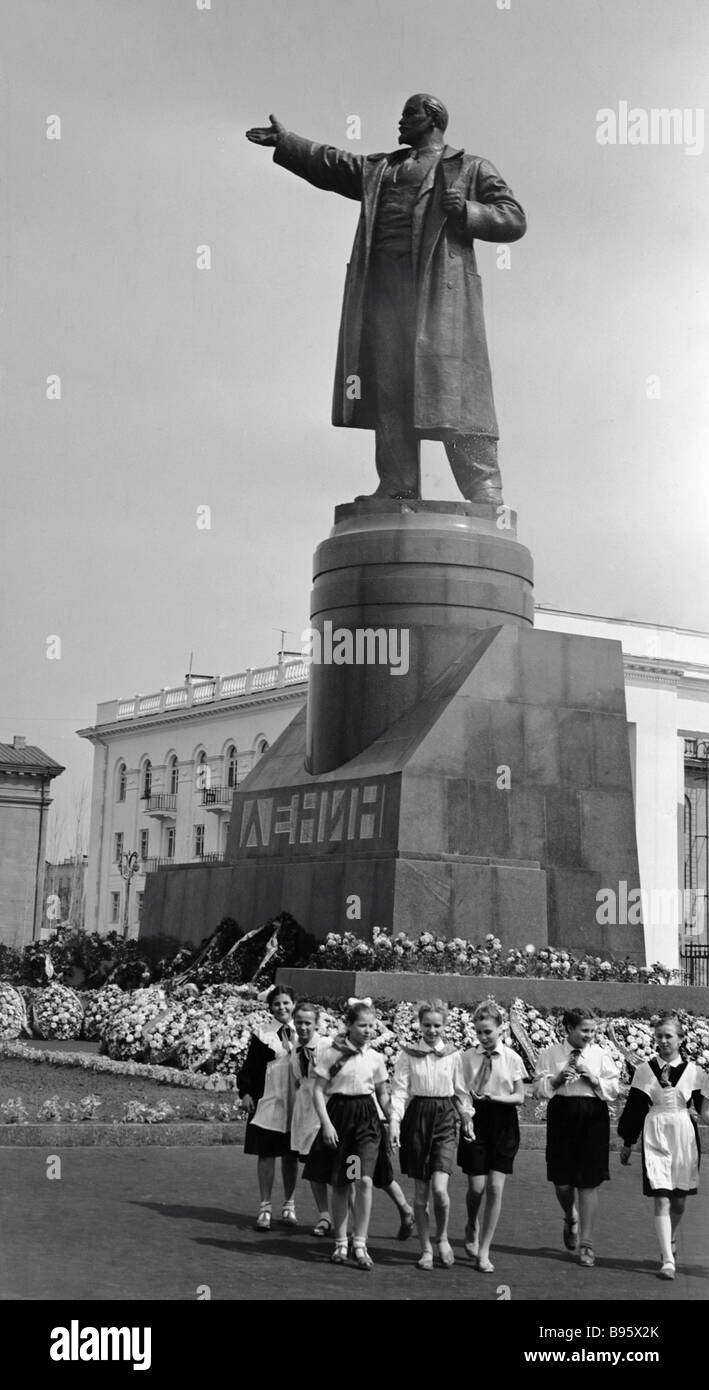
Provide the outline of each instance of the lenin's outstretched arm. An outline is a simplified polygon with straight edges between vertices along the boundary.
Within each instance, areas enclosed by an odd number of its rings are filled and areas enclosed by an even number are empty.
[[[313,185],[327,191],[332,191],[350,199],[362,201],[362,176],[363,158],[333,147],[315,143],[289,132],[279,135],[274,154],[274,162],[305,179]]]

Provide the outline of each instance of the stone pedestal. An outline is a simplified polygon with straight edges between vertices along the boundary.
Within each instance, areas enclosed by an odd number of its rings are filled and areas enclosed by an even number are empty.
[[[311,615],[314,658],[310,673],[305,765],[311,774],[325,773],[350,761],[412,707],[480,630],[503,624],[533,625],[532,560],[528,550],[516,541],[516,515],[507,509],[461,503],[371,501],[337,508],[332,533],[315,551]]]
[[[639,885],[622,660],[620,643],[533,630],[530,554],[516,540],[514,514],[464,504],[367,503],[338,508],[332,536],[316,550],[312,613],[321,659],[312,665],[308,709],[295,718],[235,794],[227,851],[229,911],[247,930],[285,909],[318,937],[347,929],[368,937],[374,927],[480,939],[491,930],[508,945],[552,944],[644,960],[642,927],[598,925],[596,893],[625,881],[629,892]],[[397,671],[390,657],[402,654],[401,634],[408,633],[408,667]],[[383,646],[362,637],[357,661],[357,633],[384,632]],[[337,664],[333,654],[349,652],[355,664]],[[388,659],[366,660],[368,650]]]

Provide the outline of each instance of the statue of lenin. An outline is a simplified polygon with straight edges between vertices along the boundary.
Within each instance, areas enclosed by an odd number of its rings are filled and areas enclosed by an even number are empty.
[[[361,202],[362,209],[347,274],[340,331],[332,416],[333,424],[375,430],[378,483],[375,498],[420,499],[420,440],[442,439],[458,488],[469,502],[502,503],[501,479],[497,458],[498,434],[484,324],[481,284],[474,251],[475,238],[497,243],[517,240],[526,232],[526,215],[491,162],[443,143],[449,116],[441,100],[419,93],[406,101],[399,125],[399,151],[361,157],[289,133],[273,115],[270,127],[248,130],[247,139],[274,148],[274,161],[317,187]]]

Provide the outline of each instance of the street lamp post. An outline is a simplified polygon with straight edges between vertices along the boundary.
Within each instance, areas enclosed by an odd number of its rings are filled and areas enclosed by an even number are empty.
[[[124,940],[127,939],[129,926],[129,909],[130,889],[132,878],[140,869],[140,859],[136,850],[129,853],[122,853],[117,862],[118,871],[125,882],[123,936]]]

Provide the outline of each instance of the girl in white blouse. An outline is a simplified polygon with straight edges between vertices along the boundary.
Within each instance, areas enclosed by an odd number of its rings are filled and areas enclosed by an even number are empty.
[[[345,1011],[345,1035],[335,1039],[319,1058],[315,1067],[316,1080],[313,1100],[322,1128],[314,1142],[304,1168],[304,1176],[309,1182],[325,1182],[332,1187],[331,1201],[335,1240],[332,1263],[347,1263],[347,1231],[349,1186],[354,1183],[353,1257],[359,1269],[370,1270],[373,1262],[367,1250],[367,1236],[371,1212],[373,1179],[382,1137],[382,1131],[374,1099],[375,1094],[385,1115],[389,1117],[389,1092],[386,1066],[382,1056],[368,1045],[375,1033],[375,1014],[370,1002],[352,1000]]]
[[[567,1040],[543,1050],[538,1059],[534,1087],[536,1098],[548,1099],[546,1159],[548,1180],[554,1183],[557,1197],[565,1215],[563,1239],[566,1250],[578,1252],[579,1264],[588,1267],[594,1266],[593,1230],[598,1204],[598,1190],[601,1183],[609,1180],[610,1123],[608,1106],[617,1098],[619,1091],[619,1071],[610,1053],[594,1042],[597,1025],[593,1015],[587,1008],[574,1008],[563,1013]]]
[[[473,1107],[463,1078],[460,1053],[443,1039],[448,1009],[439,999],[420,1004],[418,1015],[423,1040],[420,1046],[403,1048],[396,1059],[391,1100],[391,1143],[400,1146],[401,1171],[415,1180],[414,1212],[422,1251],[417,1268],[424,1270],[433,1269],[433,1254],[430,1235],[429,1195],[432,1191],[438,1251],[441,1264],[447,1268],[455,1262],[448,1236],[449,1201],[448,1185],[455,1161],[458,1114],[462,1119],[463,1136],[470,1141],[473,1137],[472,1121]]]
[[[293,1151],[297,1153],[301,1162],[305,1162],[320,1128],[320,1120],[315,1109],[313,1098],[316,1079],[315,1068],[320,1057],[331,1044],[331,1039],[322,1039],[317,1031],[321,1013],[319,1006],[308,1001],[299,1001],[294,1008],[293,1020],[298,1040],[290,1059],[295,1096],[291,1121],[291,1143]],[[311,1182],[311,1189],[318,1213],[318,1220],[313,1233],[319,1237],[328,1236],[333,1229],[328,1207],[328,1192],[326,1183]]]
[[[465,1235],[465,1249],[482,1273],[490,1273],[495,1270],[490,1258],[490,1245],[499,1220],[506,1177],[512,1174],[514,1161],[520,1142],[518,1107],[523,1104],[525,1068],[521,1058],[501,1041],[502,1014],[493,1002],[483,1002],[475,1011],[473,1019],[478,1041],[462,1055],[463,1076],[475,1103],[475,1143],[459,1145],[458,1163],[468,1178],[467,1208],[468,1218]],[[484,1196],[485,1205],[481,1223],[479,1215]]]

